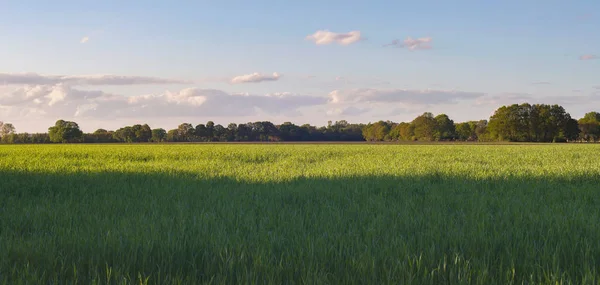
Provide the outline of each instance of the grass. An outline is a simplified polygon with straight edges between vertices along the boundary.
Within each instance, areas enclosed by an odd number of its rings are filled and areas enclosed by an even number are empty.
[[[0,284],[391,284],[600,284],[600,145],[293,145],[229,145],[50,145],[0,146]]]

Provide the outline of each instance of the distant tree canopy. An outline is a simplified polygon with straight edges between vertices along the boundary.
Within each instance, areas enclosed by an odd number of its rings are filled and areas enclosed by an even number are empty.
[[[58,120],[53,127],[50,127],[48,133],[50,141],[56,143],[66,143],[81,142],[83,138],[83,134],[79,127],[77,123],[69,121]]]
[[[83,134],[76,122],[60,120],[46,133],[36,134],[21,133],[17,134],[12,124],[0,122],[0,142],[5,143],[67,143],[82,142],[86,143],[189,142],[245,142],[249,141],[266,142],[289,141],[459,141],[500,141],[523,142],[598,142],[600,138],[600,112],[589,112],[582,118],[576,121],[560,105],[530,104],[525,103],[503,106],[497,109],[489,120],[470,121],[456,123],[446,114],[436,115],[426,112],[409,122],[396,123],[391,121],[382,121],[366,124],[351,124],[344,120],[333,122],[329,121],[326,126],[318,127],[307,124],[298,125],[288,122],[277,125],[267,121],[250,122],[241,124],[231,123],[225,126],[209,121],[205,124],[182,123],[174,129],[168,130],[160,128],[152,130],[148,124],[139,124],[123,127],[114,131],[99,129],[91,133]]]
[[[564,108],[558,105],[551,105],[535,104],[537,105],[523,104],[519,105],[516,104],[508,106],[504,106],[498,109],[490,119],[488,130],[491,139],[494,140],[521,142],[547,142],[575,140],[579,135],[579,131],[577,127],[577,122],[566,112]]]
[[[581,139],[588,142],[592,141],[594,142],[600,140],[600,113],[596,112],[592,112],[585,114],[585,116],[578,121],[578,126],[581,131]]]

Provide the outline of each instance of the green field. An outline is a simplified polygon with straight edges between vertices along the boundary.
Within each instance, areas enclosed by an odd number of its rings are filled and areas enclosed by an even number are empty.
[[[200,284],[519,284],[600,284],[600,145],[292,145],[50,145],[0,146],[0,284]]]

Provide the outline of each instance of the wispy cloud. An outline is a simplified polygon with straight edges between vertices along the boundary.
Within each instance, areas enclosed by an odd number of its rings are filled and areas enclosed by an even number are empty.
[[[432,39],[431,37],[426,37],[413,39],[412,37],[409,37],[402,41],[398,40],[395,40],[388,44],[387,44],[383,46],[392,46],[400,48],[406,48],[410,50],[425,50],[430,49],[432,48],[431,44],[433,40]]]
[[[326,114],[330,116],[357,116],[368,112],[371,110],[368,108],[359,108],[352,106],[348,107],[342,108],[336,108],[330,109],[326,111]]]
[[[525,103],[529,101],[533,98],[531,94],[525,93],[519,93],[513,92],[515,93],[503,93],[494,95],[490,95],[481,97],[476,100],[475,105],[497,105],[514,104],[518,104]]]
[[[87,36],[86,36],[84,37],[80,40],[81,45],[82,44],[84,44],[88,42],[89,41],[89,37]]]
[[[357,42],[362,39],[360,31],[353,31],[346,33],[337,33],[331,32],[327,30],[319,30],[313,34],[306,37],[306,39],[312,41],[317,45],[328,45],[334,43],[342,45],[349,45]]]
[[[547,81],[535,81],[537,82],[533,82],[530,84],[535,85],[550,85],[551,83]]]
[[[62,83],[66,84],[83,86],[84,85],[141,85],[164,84],[179,84],[190,83],[186,81],[142,76],[101,75],[43,75],[35,73],[0,73],[0,84],[8,85],[13,84],[40,85],[53,85]]]
[[[520,104],[524,103],[537,104],[549,104],[574,105],[588,104],[592,102],[600,102],[600,96],[592,94],[588,95],[575,95],[553,96],[533,96],[532,94],[524,93],[501,93],[503,94],[489,95],[480,98],[476,100],[475,105],[485,105],[498,106],[512,104]],[[581,93],[581,90],[571,90],[575,93]]]
[[[578,58],[581,60],[591,60],[599,58],[595,55],[589,54],[585,55],[583,55]]]
[[[249,74],[237,76],[231,79],[230,81],[232,84],[249,83],[257,83],[265,81],[276,81],[280,79],[281,75],[275,72],[272,75],[256,73]]]
[[[460,100],[475,99],[484,96],[486,93],[474,92],[438,90],[416,90],[394,89],[354,89],[350,90],[335,90],[329,93],[330,104],[357,103],[365,102],[372,103],[398,103],[422,105],[435,104],[443,104],[454,103]]]

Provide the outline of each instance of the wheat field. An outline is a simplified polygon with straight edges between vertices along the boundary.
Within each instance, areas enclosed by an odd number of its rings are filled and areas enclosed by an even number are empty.
[[[466,145],[262,144],[137,145],[0,145],[0,284],[600,284],[600,145],[569,144],[557,145]]]

